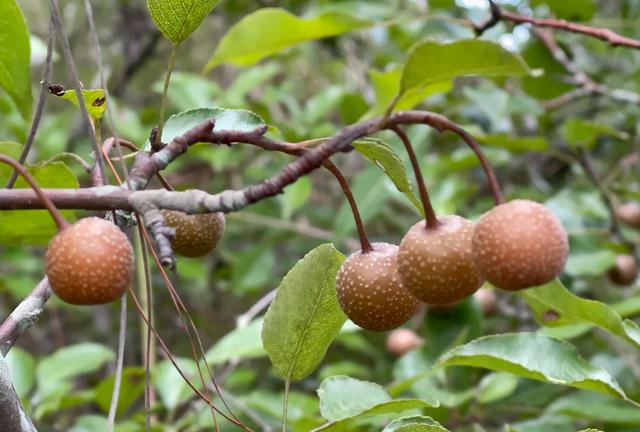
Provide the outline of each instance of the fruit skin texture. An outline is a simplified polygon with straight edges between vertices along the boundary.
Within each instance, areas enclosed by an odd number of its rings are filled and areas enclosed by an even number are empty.
[[[634,282],[638,275],[638,267],[635,258],[631,255],[623,254],[616,257],[615,265],[609,270],[608,275],[612,282],[619,285],[629,285]]]
[[[108,303],[120,298],[125,292],[131,281],[134,269],[134,257],[131,245],[125,234],[113,224],[97,217],[89,217],[80,220],[57,234],[51,241],[45,256],[46,265],[45,269],[52,289],[63,301],[76,305],[94,305]]]
[[[499,288],[514,291],[544,284],[553,280],[563,271],[569,252],[567,233],[559,220],[544,205],[528,200],[515,200],[495,207],[484,215],[476,226],[472,243],[474,257],[477,268],[490,283]]]
[[[338,300],[345,314],[355,323],[366,330],[377,331],[387,331],[398,327],[407,321],[417,310],[419,303],[403,286],[397,271],[397,256],[398,246],[386,243],[372,243],[373,250],[365,253],[361,251],[352,254],[343,264],[338,273],[336,283]]]
[[[475,267],[472,254],[471,242],[474,230],[474,225],[471,221],[456,215],[438,218],[440,223],[436,228],[427,228],[424,219],[412,226],[403,239],[399,247],[398,262],[399,273],[406,288],[416,297],[427,304],[436,305],[445,305],[457,302],[471,295],[483,284],[484,280]]]
[[[224,232],[225,226],[225,219],[223,213],[205,213],[192,215],[177,211],[167,210],[163,210],[162,213],[165,219],[167,225],[176,229],[176,233],[171,242],[172,248],[176,254],[186,257],[201,257],[212,251],[218,244]]]
[[[407,329],[397,329],[392,331],[387,338],[386,347],[388,352],[395,356],[400,357],[408,352],[421,346],[424,344],[424,340],[416,334],[413,330]]]
[[[636,203],[632,202],[628,202],[617,207],[615,211],[617,218],[623,223],[633,228],[640,229],[640,205]]]

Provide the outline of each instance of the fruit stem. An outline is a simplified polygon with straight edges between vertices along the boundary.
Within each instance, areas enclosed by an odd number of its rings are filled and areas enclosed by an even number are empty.
[[[162,140],[162,132],[163,134],[165,112],[167,103],[167,99],[170,81],[172,72],[175,67],[177,53],[178,51],[179,45],[175,45],[171,53],[168,66],[166,72],[162,96],[160,104],[160,109],[158,127],[156,135],[156,142],[151,144],[156,146],[160,144]]]
[[[24,167],[15,160],[7,156],[0,154],[0,162],[4,163],[10,166],[23,177],[38,196],[40,200],[49,212],[57,226],[59,231],[60,231],[69,226],[69,224],[63,217],[50,199],[40,187],[32,176]]]
[[[417,183],[421,200],[423,206],[426,223],[426,228],[436,228],[439,224],[436,214],[431,202],[418,160],[410,140],[404,130],[397,126],[392,126],[390,129],[401,139],[409,156],[413,168]]]
[[[489,161],[481,150],[479,145],[474,138],[463,129],[457,125],[451,124],[447,126],[447,128],[461,137],[468,145],[477,157],[484,171],[490,186],[495,203],[497,205],[503,204],[505,202],[503,194],[494,172]]]
[[[340,170],[330,159],[323,160],[323,166],[333,174],[339,182],[345,196],[346,197],[352,211],[359,236],[361,247],[363,253],[369,252],[373,250],[370,242],[367,237],[359,211],[353,195],[348,183]]]

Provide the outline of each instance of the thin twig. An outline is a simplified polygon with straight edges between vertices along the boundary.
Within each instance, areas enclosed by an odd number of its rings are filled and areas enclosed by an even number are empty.
[[[122,378],[125,345],[126,339],[127,311],[127,299],[126,294],[120,298],[121,306],[120,311],[118,344],[116,365],[116,369],[114,379],[114,384],[107,421],[107,432],[112,432],[114,429]]]

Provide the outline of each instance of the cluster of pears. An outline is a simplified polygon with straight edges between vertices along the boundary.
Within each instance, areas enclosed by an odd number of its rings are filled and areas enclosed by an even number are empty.
[[[52,289],[61,300],[74,305],[94,305],[108,303],[116,300],[124,294],[131,282],[134,270],[134,255],[132,247],[126,235],[116,225],[97,217],[86,217],[62,229],[51,241],[45,256],[45,270]],[[177,231],[170,244],[177,254],[188,257],[198,257],[206,255],[216,247],[224,232],[225,222],[223,213],[213,213],[190,215],[175,211],[163,211],[166,223]]]
[[[421,302],[432,305],[445,305],[457,302],[473,294],[487,281],[501,289],[515,291],[547,283],[557,277],[563,271],[568,255],[568,236],[560,221],[541,204],[528,200],[516,200],[496,206],[485,214],[477,224],[455,215],[438,218],[437,226],[429,227],[424,219],[411,227],[399,246],[383,243],[373,243],[371,251],[359,251],[349,257],[337,274],[337,296],[343,311],[355,323],[366,330],[385,331],[399,327],[413,315]]]

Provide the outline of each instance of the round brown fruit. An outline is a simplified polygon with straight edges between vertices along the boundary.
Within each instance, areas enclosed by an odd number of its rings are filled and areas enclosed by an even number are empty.
[[[386,243],[372,243],[373,250],[368,252],[359,251],[351,255],[343,264],[339,270],[336,283],[338,300],[345,314],[357,325],[367,330],[376,331],[384,331],[394,329],[405,323],[417,310],[419,303],[403,286],[397,271],[397,256],[398,246]]]
[[[633,228],[640,229],[640,205],[636,203],[632,202],[628,202],[617,207],[615,211],[617,218],[623,223]]]
[[[608,275],[612,282],[619,285],[629,285],[634,282],[638,275],[638,266],[636,260],[632,255],[623,254],[616,257],[615,265],[609,270]]]
[[[568,255],[568,239],[566,231],[559,220],[544,205],[528,200],[515,200],[495,207],[484,215],[476,226],[473,237],[473,254],[477,269],[490,283],[499,288],[513,291],[549,283],[563,271]]]
[[[481,288],[474,294],[474,298],[479,305],[484,315],[488,316],[497,313],[497,297],[493,289],[485,288]]]
[[[412,226],[401,242],[398,255],[398,271],[406,288],[418,299],[430,305],[447,305],[461,300],[472,294],[483,284],[484,280],[474,265],[471,248],[471,241],[474,229],[473,222],[456,215],[439,218],[439,225],[434,228],[427,228],[424,219]]]
[[[176,232],[171,242],[172,248],[176,254],[186,257],[201,257],[212,251],[218,244],[224,232],[225,226],[225,219],[223,213],[215,213],[187,214],[182,212],[170,210],[162,210],[166,225],[175,228]]]
[[[46,272],[51,287],[58,297],[68,303],[78,305],[93,305],[111,302],[121,297],[125,292],[131,281],[134,269],[134,259],[132,247],[125,234],[113,224],[97,217],[89,217],[80,220],[59,232],[51,241],[45,256]]]
[[[396,329],[387,336],[386,347],[388,352],[395,356],[400,357],[408,352],[421,346],[424,344],[424,340],[415,333],[415,331],[408,329]]]

